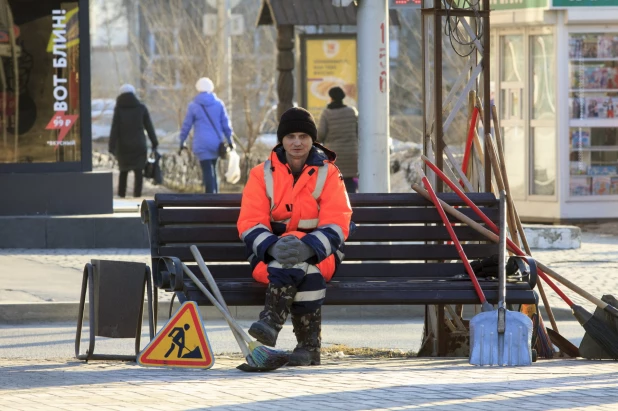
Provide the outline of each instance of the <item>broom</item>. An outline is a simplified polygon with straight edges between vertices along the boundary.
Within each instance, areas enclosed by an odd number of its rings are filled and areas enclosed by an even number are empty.
[[[256,341],[253,341],[236,322],[231,315],[218,288],[196,246],[191,246],[191,251],[195,258],[201,270],[217,297],[215,298],[184,263],[182,264],[184,273],[190,277],[195,284],[222,314],[228,323],[248,364],[243,364],[236,368],[244,371],[270,371],[281,367],[287,363],[289,358],[286,353],[266,347]]]
[[[548,277],[544,272],[547,267],[540,263],[537,264],[542,270],[538,270],[538,274],[570,307],[573,315],[594,340],[613,358],[618,359],[618,335],[601,321],[596,318],[582,307],[573,303]],[[424,156],[422,156],[423,160],[455,193],[495,232],[499,231],[497,226],[460,190],[458,186],[450,181],[439,168],[438,168]],[[479,232],[492,240],[497,242],[499,237],[448,205],[446,203],[445,210],[449,210],[450,214],[463,221],[461,217],[466,217],[469,221],[465,222]],[[526,254],[509,239],[507,239],[507,244],[510,250],[516,254],[522,256]],[[417,184],[415,190],[420,194],[427,194],[419,191],[420,187]]]

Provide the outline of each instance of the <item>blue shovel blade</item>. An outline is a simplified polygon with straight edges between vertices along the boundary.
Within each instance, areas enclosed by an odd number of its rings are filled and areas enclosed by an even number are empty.
[[[532,365],[531,344],[533,322],[524,313],[506,311],[506,327],[504,333],[498,333],[498,311],[479,313],[470,320],[470,355],[469,364],[483,366],[489,365],[508,366]]]

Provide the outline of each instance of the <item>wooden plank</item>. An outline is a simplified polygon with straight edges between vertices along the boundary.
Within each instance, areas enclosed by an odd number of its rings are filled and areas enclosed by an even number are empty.
[[[345,250],[345,255],[348,260],[446,260],[460,259],[454,245],[443,244],[401,245],[397,244],[387,245],[346,245]],[[482,258],[498,253],[498,248],[496,244],[467,244],[462,246],[468,258],[469,259]]]
[[[342,280],[351,281],[357,279],[364,279],[371,278],[377,280],[384,278],[402,278],[409,279],[428,278],[432,279],[443,278],[452,278],[453,276],[465,273],[465,269],[462,263],[406,263],[396,264],[387,262],[377,263],[365,263],[359,264],[344,261],[338,268],[334,278],[336,281]],[[228,281],[242,279],[251,279],[251,269],[249,263],[239,264],[211,264],[207,261],[208,267],[212,274],[217,280]],[[188,267],[201,278],[201,273],[196,265],[188,264]]]
[[[157,193],[154,198],[158,208],[159,207],[202,207],[206,206],[213,207],[240,207],[241,201],[241,194],[165,194]]]
[[[167,207],[240,207],[241,198],[241,194],[155,194],[155,201],[158,208]],[[354,193],[349,195],[351,207],[409,206],[432,206],[432,204],[416,193]],[[468,197],[479,207],[484,206],[497,207],[498,202],[492,193],[468,193]],[[465,205],[461,199],[454,193],[438,193],[438,197],[453,206],[461,206]]]
[[[455,281],[437,280],[408,280],[399,278],[388,281],[345,281],[334,280],[329,282],[327,286],[329,290],[333,288],[360,291],[390,290],[400,288],[415,290],[426,290],[430,291],[447,290],[469,290],[474,291],[474,286],[470,280]],[[250,291],[256,288],[265,289],[264,284],[255,281],[251,279],[218,281],[218,286],[223,290],[245,290]],[[480,284],[484,292],[487,291],[497,291],[499,285],[499,281],[487,281],[481,280]],[[516,283],[507,283],[510,290],[529,290],[529,285],[523,281]],[[185,278],[185,289],[196,289],[190,279]],[[200,273],[195,273],[199,280],[205,285],[207,285],[206,281]]]
[[[411,224],[438,223],[443,223],[436,208],[423,208],[415,207],[406,208],[402,207],[396,208],[386,208],[376,207],[366,208],[360,207],[353,209],[352,221],[358,224],[369,223],[400,224],[413,223]],[[499,223],[495,220],[498,216],[497,209],[480,208],[493,222]],[[473,210],[466,208],[461,208],[459,211],[476,221],[482,221]],[[449,216],[449,220],[455,222],[459,222],[458,220]]]
[[[472,287],[458,290],[447,290],[439,289],[433,290],[419,289],[412,286],[406,287],[402,284],[391,288],[369,287],[362,283],[355,289],[337,287],[334,283],[328,283],[325,302],[326,305],[383,305],[406,304],[418,305],[431,304],[478,304],[478,297]],[[257,287],[236,287],[231,289],[223,287],[221,291],[226,302],[231,306],[261,306],[264,301],[265,285],[256,283]],[[534,303],[533,291],[507,286],[507,293],[511,302],[515,304],[525,303],[530,304]],[[187,297],[201,305],[211,305],[199,290],[191,288],[186,291]],[[486,290],[485,295],[490,303],[496,304],[498,299],[498,288]]]
[[[241,242],[239,238],[238,231],[236,225],[227,225],[228,226],[188,227],[161,227],[159,230],[159,242],[161,245],[175,243],[193,244],[215,242],[215,243],[226,242]]]
[[[376,225],[362,225],[349,237],[348,242],[369,241],[447,241],[451,238],[444,226],[408,226]],[[236,225],[226,225],[228,226],[188,227],[160,227],[159,232],[159,244],[168,245],[175,243],[193,244],[229,242],[240,242]],[[460,241],[486,241],[485,237],[469,227],[457,225],[454,229]]]
[[[239,218],[240,208],[220,208],[218,209],[159,209],[159,224],[163,225],[178,224],[185,224],[190,225],[214,223],[218,224],[225,223],[235,224]]]
[[[345,247],[346,260],[400,260],[404,261],[419,260],[453,260],[459,258],[457,251],[453,245],[426,244],[360,245],[350,244]],[[247,254],[243,244],[229,243],[225,244],[214,244],[197,246],[206,261],[220,262],[229,261],[246,261]],[[483,258],[497,253],[497,244],[467,244],[462,246],[469,259]],[[193,257],[189,249],[189,245],[184,246],[165,246],[159,247],[159,256],[174,256],[184,261],[193,261]]]
[[[450,240],[450,236],[444,225],[434,226],[398,226],[364,225],[360,225],[354,233],[348,238],[348,242],[367,241],[446,241]],[[453,228],[460,241],[486,241],[486,237],[467,226],[455,226]]]
[[[351,220],[358,224],[368,223],[379,224],[408,224],[441,223],[439,215],[434,208],[405,208],[401,207],[395,208],[370,207],[366,208],[355,208]],[[159,216],[158,220],[160,225],[169,225],[180,224],[184,225],[229,224],[236,224],[240,212],[240,208],[175,208],[159,209]],[[498,210],[493,208],[481,208],[493,222],[498,223]],[[475,221],[481,222],[481,220],[472,209],[462,208],[458,210]],[[449,216],[449,220],[458,223],[457,219]]]

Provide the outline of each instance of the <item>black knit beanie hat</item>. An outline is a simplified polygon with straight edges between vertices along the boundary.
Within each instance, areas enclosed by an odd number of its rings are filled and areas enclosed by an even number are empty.
[[[336,86],[336,87],[331,88],[328,93],[331,98],[335,101],[342,101],[346,96],[345,92],[344,91],[341,87]]]
[[[299,107],[294,107],[285,111],[281,117],[277,131],[278,142],[281,142],[286,135],[293,133],[305,133],[310,136],[315,143],[317,136],[317,128],[312,114],[303,108]]]

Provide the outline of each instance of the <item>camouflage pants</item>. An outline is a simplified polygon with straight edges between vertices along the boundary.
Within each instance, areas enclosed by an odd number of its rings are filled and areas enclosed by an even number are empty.
[[[274,297],[278,298],[285,295],[286,300],[292,298],[290,309],[291,313],[295,315],[300,315],[314,313],[321,308],[325,297],[326,287],[326,283],[324,278],[316,266],[306,263],[302,263],[289,267],[285,267],[275,261],[268,263],[268,269],[269,289],[281,289]],[[292,288],[296,291],[293,293],[289,292]]]

